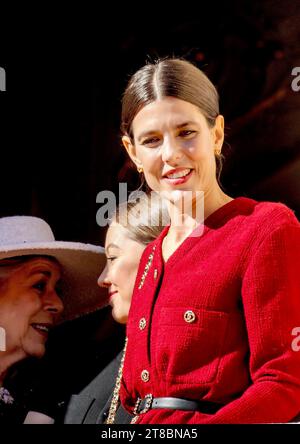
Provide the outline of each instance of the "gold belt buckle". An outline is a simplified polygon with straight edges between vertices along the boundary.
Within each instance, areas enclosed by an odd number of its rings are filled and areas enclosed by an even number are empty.
[[[147,413],[150,409],[152,405],[153,397],[153,395],[151,394],[147,394],[145,397],[146,402],[145,405],[144,409],[140,411],[140,414]]]

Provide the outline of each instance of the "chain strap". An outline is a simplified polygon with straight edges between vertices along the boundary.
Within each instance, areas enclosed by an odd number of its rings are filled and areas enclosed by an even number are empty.
[[[116,412],[119,405],[119,393],[120,389],[124,363],[127,345],[128,342],[128,338],[126,337],[122,356],[121,361],[116,380],[116,383],[114,388],[112,400],[109,411],[108,417],[106,421],[103,423],[108,424],[114,424],[115,420]]]

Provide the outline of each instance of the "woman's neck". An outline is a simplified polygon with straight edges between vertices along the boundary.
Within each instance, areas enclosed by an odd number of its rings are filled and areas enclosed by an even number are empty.
[[[3,355],[2,357],[3,353],[4,352],[0,352],[0,387],[2,387],[7,373],[7,366],[5,357]]]
[[[7,371],[3,371],[5,372],[0,373],[0,388],[3,387],[4,382],[6,375]]]
[[[10,367],[17,362],[25,358],[24,352],[21,350],[17,350],[14,352],[10,352],[6,351],[4,352],[0,352],[0,387],[2,387],[4,383],[5,378]]]
[[[186,202],[181,202],[186,198],[184,193],[181,201],[179,198],[176,202],[167,201],[170,220],[170,228],[167,236],[173,244],[180,244],[186,237],[190,235],[195,228],[204,222],[204,220],[218,209],[233,199],[227,195],[220,189],[217,191],[205,194],[199,191],[194,199],[186,200]]]
[[[162,244],[162,256],[165,262],[166,262],[175,251],[184,241],[199,225],[203,223],[206,218],[216,210],[232,200],[234,200],[229,196],[228,196],[220,190],[221,192],[210,196],[208,195],[204,196],[202,192],[197,193],[196,197],[190,206],[190,211],[186,211],[186,207],[181,204],[179,199],[171,201],[172,200],[167,200],[167,204],[170,218],[170,227],[167,234],[164,238]],[[183,198],[185,195],[183,192]]]

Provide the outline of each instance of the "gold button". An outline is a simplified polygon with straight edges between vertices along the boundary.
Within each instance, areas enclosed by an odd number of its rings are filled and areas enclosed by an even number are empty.
[[[141,318],[139,322],[139,326],[140,330],[143,330],[146,326],[146,320],[145,318]]]
[[[193,323],[195,321],[196,317],[195,313],[193,311],[189,310],[184,313],[184,320],[188,323]]]
[[[158,275],[158,271],[156,268],[154,271],[154,279],[157,279]]]
[[[141,378],[143,382],[148,382],[150,378],[149,371],[145,370],[144,369],[141,373]]]

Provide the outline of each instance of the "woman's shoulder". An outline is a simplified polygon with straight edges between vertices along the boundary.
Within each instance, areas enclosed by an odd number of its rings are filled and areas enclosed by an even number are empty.
[[[263,201],[258,201],[253,199],[249,199],[249,210],[241,226],[242,231],[246,234],[242,238],[247,241],[245,243],[246,247],[245,250],[246,256],[251,252],[250,256],[262,248],[270,249],[271,245],[283,245],[283,239],[289,238],[291,236],[298,242],[300,238],[300,223],[296,216],[295,211],[283,202]],[[240,233],[238,229],[236,234]]]
[[[248,222],[253,221],[251,222],[257,225],[262,229],[264,229],[267,231],[272,231],[277,229],[283,226],[293,225],[295,226],[300,225],[294,210],[284,203],[279,201],[278,202],[270,201],[258,201],[253,199],[249,199],[252,203],[252,207],[251,212],[249,215]]]
[[[243,250],[241,258],[242,269],[246,270],[253,257],[257,257],[261,254],[268,254],[270,255],[277,254],[281,255],[282,249],[288,250],[290,245],[299,245],[300,239],[300,224],[295,214],[295,211],[283,202],[263,201],[257,201],[253,199],[249,199],[248,211],[242,213],[247,215],[243,220],[240,227],[242,231],[236,229],[236,235],[238,239],[242,238]]]
[[[110,394],[114,386],[121,360],[123,351],[121,351],[96,377],[82,390],[78,396],[86,397],[91,396],[96,397],[94,396],[104,393],[105,395]]]
[[[64,419],[64,424],[73,423],[75,424],[83,422],[85,417],[94,403],[95,401],[97,404],[97,416],[104,407],[105,406],[113,391],[123,352],[122,350],[86,387],[78,394],[75,394],[71,396]]]

